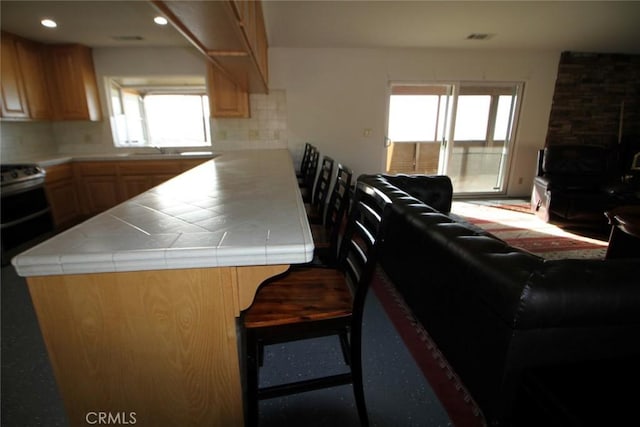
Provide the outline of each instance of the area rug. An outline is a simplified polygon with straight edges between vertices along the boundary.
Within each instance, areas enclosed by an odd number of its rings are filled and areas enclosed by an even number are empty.
[[[513,246],[523,249],[547,259],[604,259],[608,244],[606,240],[601,240],[573,233],[554,225],[544,222],[535,215],[478,203],[454,201],[452,205],[452,213],[473,224],[489,232]]]
[[[525,213],[533,214],[531,208],[531,204],[529,200],[521,199],[497,199],[495,200],[478,200],[469,202],[469,203],[483,206],[487,206],[491,207]]]
[[[464,427],[483,427],[487,425],[481,410],[458,376],[442,354],[429,334],[414,316],[401,295],[381,268],[377,268],[371,287],[401,338],[444,408],[449,416],[453,426]]]

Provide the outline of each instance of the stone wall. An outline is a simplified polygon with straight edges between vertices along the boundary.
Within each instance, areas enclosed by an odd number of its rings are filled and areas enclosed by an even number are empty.
[[[549,122],[546,145],[569,143],[595,143],[605,145],[616,145],[619,138],[640,135],[640,55],[605,54],[593,53],[563,52],[560,61]]]

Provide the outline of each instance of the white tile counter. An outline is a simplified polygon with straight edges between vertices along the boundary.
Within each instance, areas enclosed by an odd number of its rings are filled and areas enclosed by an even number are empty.
[[[299,191],[289,150],[255,150],[222,153],[215,158],[153,189],[119,205],[17,256],[12,262],[20,276],[32,276],[235,266],[303,263],[311,260],[313,253],[313,242]]]

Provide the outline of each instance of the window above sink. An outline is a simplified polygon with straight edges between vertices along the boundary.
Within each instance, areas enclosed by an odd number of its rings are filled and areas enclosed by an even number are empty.
[[[105,79],[109,96],[109,109],[114,146],[123,148],[154,147],[165,147],[178,148],[211,146],[209,111],[209,103],[206,91],[206,84],[204,76],[157,77],[109,77]]]

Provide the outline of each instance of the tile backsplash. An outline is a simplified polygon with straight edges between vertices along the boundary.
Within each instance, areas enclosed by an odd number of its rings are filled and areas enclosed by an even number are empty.
[[[254,148],[287,148],[287,111],[286,94],[284,90],[273,90],[268,94],[251,94],[249,102],[251,115],[250,119],[215,118],[211,119],[211,133],[214,150],[232,150]]]
[[[57,147],[53,137],[52,127],[52,123],[47,121],[37,122],[20,122],[2,121],[0,124],[0,161],[3,163],[14,163],[36,159],[49,157],[57,154]]]
[[[0,153],[2,162],[31,161],[59,155],[102,154],[118,152],[113,143],[108,118],[100,122],[71,121],[49,122],[0,122]],[[233,150],[263,148],[287,148],[288,138],[286,93],[282,90],[274,90],[267,94],[250,94],[251,117],[247,119],[219,118],[211,118],[212,150]]]

